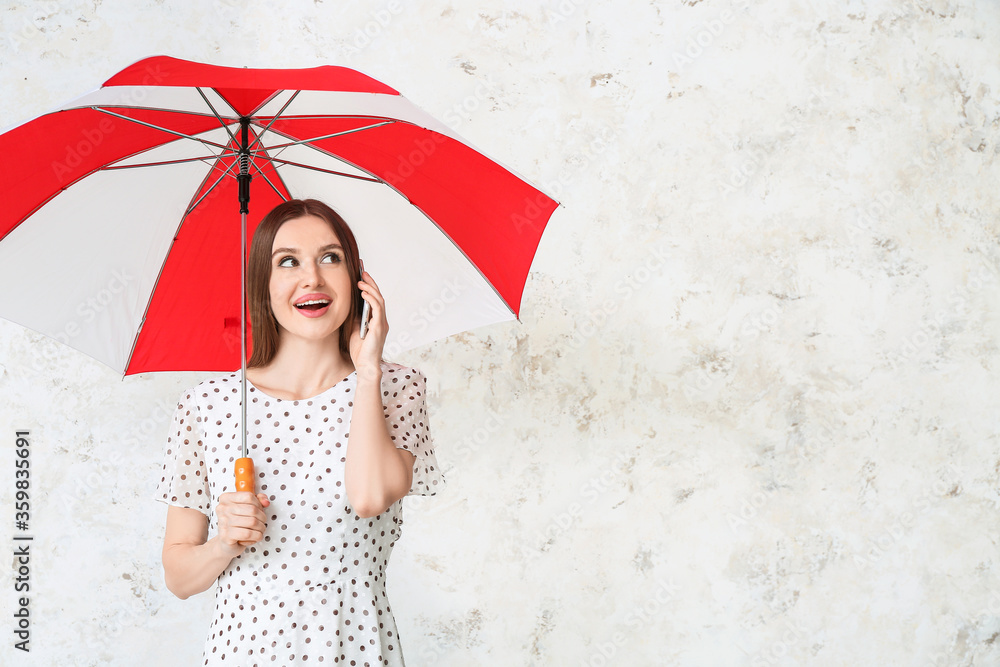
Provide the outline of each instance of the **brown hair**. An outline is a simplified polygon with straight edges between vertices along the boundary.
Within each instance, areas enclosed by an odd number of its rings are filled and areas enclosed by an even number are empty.
[[[314,216],[326,221],[337,236],[343,248],[348,270],[354,281],[350,310],[339,334],[340,352],[350,358],[349,344],[354,321],[360,316],[362,301],[361,293],[356,283],[361,280],[359,253],[356,240],[350,228],[340,215],[323,202],[313,199],[297,200],[293,199],[280,204],[270,211],[259,224],[254,233],[249,252],[246,289],[251,327],[252,352],[246,368],[267,366],[277,352],[279,339],[278,325],[270,303],[269,288],[272,266],[272,249],[277,231],[285,222],[307,216]]]

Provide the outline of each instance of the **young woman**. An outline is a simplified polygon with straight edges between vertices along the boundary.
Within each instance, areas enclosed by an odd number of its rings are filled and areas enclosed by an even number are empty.
[[[355,236],[337,213],[316,200],[292,200],[274,208],[257,227],[250,249],[247,285],[253,347],[247,366],[248,453],[255,463],[256,493],[234,491],[234,460],[240,456],[240,372],[209,379],[184,393],[175,412],[157,499],[169,504],[162,559],[167,587],[182,600],[216,585],[216,613],[205,643],[204,665],[286,665],[297,664],[404,665],[401,647],[384,588],[387,562],[401,528],[401,498],[408,494],[432,495],[445,484],[432,447],[425,404],[426,379],[418,370],[381,361],[388,326],[382,297],[372,277],[361,268]],[[371,320],[364,340],[359,332],[362,299],[370,304]]]

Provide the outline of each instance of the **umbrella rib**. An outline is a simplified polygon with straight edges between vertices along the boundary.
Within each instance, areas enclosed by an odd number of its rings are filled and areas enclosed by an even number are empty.
[[[384,119],[393,122],[411,122],[389,116],[370,114],[341,114],[329,113],[331,114],[310,115],[302,114],[285,116],[283,120],[293,121],[312,120],[329,120],[334,118],[343,120],[352,119]]]
[[[272,166],[274,167],[274,174],[276,178],[282,185],[287,193],[291,194],[291,191],[281,174],[277,169],[277,166],[273,164],[273,157],[267,155],[266,150],[262,148],[265,154],[265,159],[272,162]],[[261,176],[283,201],[288,201],[283,193],[277,189],[277,188],[258,166],[257,171]]]
[[[262,139],[263,135],[269,130],[271,126],[282,114],[297,96],[302,91],[296,90],[289,99],[273,117],[263,129],[259,132],[249,148],[252,149],[259,143],[263,147]],[[260,127],[259,122],[256,126]]]
[[[252,157],[251,164],[256,166],[256,161],[259,155],[264,154],[264,160],[270,160],[270,158],[267,154],[268,147],[267,149],[262,143],[252,150]],[[260,167],[257,167],[257,172],[261,173]],[[259,134],[258,137],[259,140]]]
[[[304,164],[273,157],[268,159],[273,163],[278,162],[284,165],[293,166],[329,174],[362,180],[372,182],[382,182],[382,180],[376,177],[370,177],[362,176]]]
[[[236,164],[235,162],[228,167],[221,173],[216,181],[187,209],[186,215],[191,213],[200,203],[200,202],[212,192],[233,168]],[[213,169],[217,169],[218,167],[213,166]],[[207,182],[208,178],[207,175],[205,181]]]
[[[298,140],[283,144],[279,144],[266,147],[270,150],[273,150],[318,141],[375,128],[398,122],[394,120],[387,120],[382,122],[367,126],[321,136]]]
[[[271,181],[259,168],[258,170],[258,174],[274,191],[281,199],[283,201],[287,201],[285,196]]]
[[[91,107],[92,109],[124,120],[183,138],[189,139],[225,151],[229,147],[223,145],[183,133],[150,123],[131,118],[99,107]]]
[[[237,142],[236,137],[230,129],[228,124],[225,122],[204,93],[201,87],[197,87],[195,88],[218,120],[220,124],[226,131],[233,142]]]
[[[257,145],[253,151],[253,158],[250,162],[250,166],[255,170],[255,174],[263,179],[267,184],[279,197],[283,201],[287,201],[285,195],[271,181],[258,163],[257,159],[259,155],[263,154],[263,161],[271,163],[274,168],[274,173],[288,192],[288,188],[281,176],[277,171],[277,167],[273,163],[275,159],[267,154],[267,150],[259,140],[260,136],[259,134],[251,146]]]
[[[140,167],[159,166],[184,163],[198,161],[204,162],[217,160],[220,156],[205,156],[201,157],[196,157],[157,162],[121,165],[110,165],[101,168],[104,170],[114,170],[135,168]]]

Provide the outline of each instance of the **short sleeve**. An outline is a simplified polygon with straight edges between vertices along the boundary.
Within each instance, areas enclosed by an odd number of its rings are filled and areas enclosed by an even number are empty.
[[[408,495],[434,496],[444,486],[445,480],[437,461],[430,432],[426,404],[426,379],[420,371],[410,368],[389,368],[383,373],[382,384],[384,408],[391,438],[397,448],[405,449],[414,455],[413,481]]]
[[[185,393],[180,400],[174,413],[166,442],[162,475],[158,485],[155,498],[168,504],[198,510],[210,517],[210,497],[207,467],[204,460],[201,422],[193,390]]]

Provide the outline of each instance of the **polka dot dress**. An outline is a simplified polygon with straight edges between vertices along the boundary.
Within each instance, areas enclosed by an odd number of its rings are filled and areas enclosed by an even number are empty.
[[[361,518],[351,508],[344,486],[344,472],[356,379],[354,373],[314,398],[284,401],[265,394],[248,382],[249,455],[255,462],[256,490],[270,497],[264,540],[244,550],[217,579],[215,615],[205,643],[204,665],[404,665],[400,642],[385,591],[386,566],[402,525],[402,500],[374,518]],[[175,412],[156,498],[168,504],[200,510],[209,517],[209,536],[217,534],[215,511],[221,493],[234,491],[234,460],[240,456],[240,372],[204,381],[183,395]],[[411,495],[433,495],[445,485],[431,442],[425,403],[426,379],[419,370],[383,362],[382,391],[385,414],[394,445],[415,454]]]

